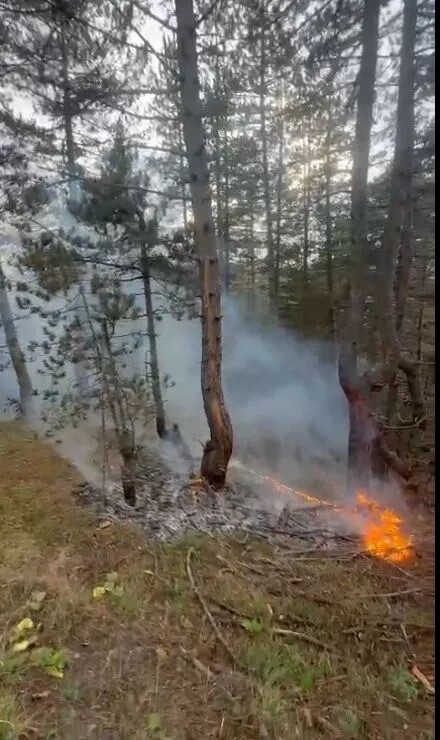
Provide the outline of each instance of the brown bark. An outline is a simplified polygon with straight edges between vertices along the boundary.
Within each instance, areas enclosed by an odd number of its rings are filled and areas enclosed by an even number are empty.
[[[194,217],[196,246],[198,254],[201,291],[202,352],[201,381],[204,406],[211,438],[205,443],[201,465],[201,474],[215,488],[220,488],[224,485],[228,464],[232,453],[233,437],[231,421],[224,402],[221,373],[222,353],[220,277],[214,223],[212,213],[212,203],[201,113],[196,42],[196,24],[192,0],[175,0],[177,22],[178,54],[183,112],[184,135],[189,167],[191,195]]]
[[[32,398],[33,394],[32,383],[27,368],[26,362],[17,334],[7,292],[6,281],[0,258],[0,323],[3,329],[6,343],[16,376],[19,389],[20,403],[21,412],[25,418],[31,417],[33,410]]]
[[[371,470],[371,457],[372,431],[366,420],[367,409],[369,401],[362,383],[358,376],[358,345],[362,332],[365,304],[365,292],[364,284],[368,262],[369,252],[367,224],[367,192],[369,160],[377,59],[379,28],[380,0],[365,0],[362,27],[362,49],[358,83],[356,122],[353,149],[350,231],[351,255],[350,278],[350,299],[339,359],[339,373],[340,385],[347,398],[349,409],[348,480],[349,489],[358,484],[368,488]]]
[[[400,305],[394,306],[395,269],[402,231],[406,219],[407,224],[406,234],[402,244],[404,264],[408,271],[406,281],[408,280],[412,249],[410,221],[415,126],[414,115],[415,91],[415,52],[417,13],[417,2],[413,0],[404,0],[403,24],[398,93],[396,136],[391,181],[391,196],[383,240],[381,265],[382,291],[382,325],[383,337],[387,352],[387,361],[394,373],[399,369],[405,373],[409,391],[412,399],[414,422],[422,419],[425,412],[423,393],[420,381],[418,365],[403,355],[400,342],[398,322],[402,320],[408,286],[404,282],[400,273],[400,293],[397,297]]]

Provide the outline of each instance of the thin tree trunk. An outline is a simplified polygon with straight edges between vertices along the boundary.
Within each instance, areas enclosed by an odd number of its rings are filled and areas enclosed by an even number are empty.
[[[33,405],[32,400],[33,390],[24,355],[15,329],[14,320],[11,309],[7,292],[6,281],[0,258],[0,320],[4,333],[7,347],[16,376],[19,389],[20,403],[21,412],[25,418],[31,418],[33,411]]]
[[[151,287],[151,280],[147,248],[143,242],[141,249],[141,265],[143,289],[146,309],[147,323],[147,328],[150,354],[149,363],[151,378],[151,385],[155,410],[156,430],[159,438],[164,439],[167,435],[165,411],[161,388],[158,356],[153,305]]]
[[[66,157],[68,180],[68,205],[73,207],[78,206],[80,198],[78,190],[80,185],[76,177],[76,162],[71,97],[71,86],[69,76],[69,66],[68,43],[66,36],[66,23],[63,17],[60,22],[61,76],[62,74],[63,92],[62,119],[64,131],[64,138],[66,150]],[[88,388],[88,382],[87,373],[83,364],[80,359],[75,365],[74,370],[80,397],[86,395]],[[79,344],[84,344],[84,339],[82,327],[82,319],[83,315],[81,310],[76,310],[75,313],[77,320],[77,332],[79,339]]]
[[[66,157],[69,182],[69,195],[70,199],[74,200],[76,165],[75,149],[73,131],[72,111],[71,100],[71,89],[69,75],[69,64],[66,35],[65,22],[61,19],[60,25],[61,69],[63,87],[63,122],[66,150]]]
[[[358,83],[357,108],[353,155],[350,230],[351,255],[350,299],[339,359],[339,381],[348,401],[349,411],[348,473],[348,486],[350,493],[359,486],[368,488],[370,484],[372,443],[375,433],[370,416],[370,406],[366,388],[359,379],[357,366],[365,303],[365,290],[364,285],[369,254],[367,219],[367,190],[371,132],[372,125],[379,29],[380,0],[365,0],[362,27],[362,49]]]
[[[333,250],[332,219],[331,189],[332,185],[331,139],[332,125],[331,107],[329,104],[325,145],[325,233],[326,275],[329,306],[329,326],[330,338],[334,342],[336,338],[336,326],[334,302]]]
[[[309,280],[309,253],[310,249],[309,238],[310,199],[310,162],[311,152],[310,129],[310,117],[308,121],[306,138],[307,142],[306,147],[306,159],[303,171],[303,217],[304,233],[303,256],[303,304],[305,307],[308,292]]]
[[[411,270],[414,254],[414,247],[412,219],[413,211],[412,204],[409,204],[405,214],[405,222],[403,225],[403,231],[396,277],[395,304],[395,326],[396,334],[400,340],[405,313],[408,293]],[[398,389],[399,387],[397,369],[396,367],[389,381],[386,418],[388,427],[397,426]],[[398,438],[394,433],[393,439],[394,441]]]
[[[123,393],[120,387],[118,372],[114,358],[107,322],[105,319],[101,323],[103,334],[103,339],[106,350],[114,392],[115,404],[119,411],[119,415],[120,423],[117,428],[117,435],[119,451],[123,462],[121,469],[121,480],[124,498],[129,505],[134,506],[136,503],[136,470],[135,447],[135,437],[133,428],[130,429],[130,421],[128,415],[124,406]]]
[[[277,190],[276,234],[275,240],[274,259],[274,299],[276,306],[278,306],[280,270],[281,238],[282,208],[283,179],[284,171],[284,101],[283,87],[281,84],[280,98],[279,133],[278,167]]]
[[[412,180],[415,126],[414,115],[415,89],[415,51],[417,16],[417,0],[404,0],[403,25],[398,94],[397,122],[393,166],[391,180],[391,196],[383,240],[381,269],[382,285],[382,315],[383,337],[388,353],[388,365],[391,369],[390,376],[394,376],[398,367],[406,374],[409,391],[412,399],[414,421],[423,419],[425,407],[418,366],[402,354],[397,324],[398,312],[394,310],[395,265],[397,257],[402,229],[411,207]],[[411,242],[411,229],[407,229],[406,242],[401,245],[409,252],[405,257],[405,262],[410,259],[412,249]],[[407,288],[402,282],[401,289],[400,303],[405,305]]]
[[[228,112],[225,110],[223,159],[224,161],[224,197],[223,208],[222,237],[223,251],[224,273],[224,284],[226,293],[230,292],[231,275],[230,262],[230,213],[229,209],[230,187],[229,145],[228,138]]]
[[[260,48],[260,131],[262,151],[262,169],[263,183],[264,203],[266,226],[266,238],[268,277],[269,300],[269,305],[272,310],[274,307],[274,248],[273,237],[269,169],[268,158],[268,148],[266,124],[266,62],[266,18],[263,10],[260,10],[261,35]]]
[[[196,24],[192,0],[175,0],[178,44],[178,57],[181,85],[184,132],[190,175],[190,184],[195,227],[195,239],[199,260],[201,295],[202,348],[201,381],[204,406],[211,438],[205,443],[201,465],[201,475],[215,488],[221,488],[224,484],[233,445],[233,435],[231,421],[224,402],[221,372],[222,357],[220,277],[214,223],[212,213],[212,202],[201,112],[196,42]]]
[[[185,236],[187,235],[188,229],[188,212],[186,196],[186,179],[183,153],[183,135],[182,131],[183,125],[179,117],[178,124],[179,152],[179,168],[181,188],[183,224]]]
[[[118,445],[118,449],[122,459],[121,474],[121,481],[124,498],[129,505],[134,506],[136,502],[136,471],[134,431],[128,428],[128,420],[124,410],[117,375],[117,371],[113,357],[110,339],[105,321],[102,321],[103,339],[110,366],[110,374],[114,388],[113,391],[108,378],[105,360],[100,347],[100,341],[95,331],[84,291],[81,285],[80,293],[90,331],[92,335],[98,370],[104,392],[111,414]]]
[[[252,200],[249,205],[250,211],[250,235],[249,258],[250,265],[249,266],[250,270],[249,307],[250,315],[254,315],[255,311],[255,290],[256,286],[255,265],[255,245],[254,241],[255,237],[254,232],[254,204]]]

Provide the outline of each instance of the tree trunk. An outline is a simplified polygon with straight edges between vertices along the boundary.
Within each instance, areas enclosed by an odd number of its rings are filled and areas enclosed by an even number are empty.
[[[254,204],[251,197],[249,200],[249,217],[250,221],[249,226],[249,235],[247,251],[247,304],[249,315],[253,317],[255,313],[255,290],[256,286],[255,263],[255,247],[254,224]]]
[[[413,209],[410,203],[405,214],[405,223],[404,223],[396,276],[395,303],[395,327],[396,333],[400,340],[401,333],[405,314],[411,270],[414,254],[414,246],[412,220]],[[395,366],[392,375],[390,379],[388,392],[386,418],[388,427],[397,426],[398,394],[399,385],[397,369]],[[398,436],[394,433],[391,437],[396,441]]]
[[[383,337],[387,353],[387,364],[391,369],[390,376],[394,377],[398,367],[405,373],[412,401],[414,421],[422,420],[425,410],[424,398],[417,365],[402,354],[397,321],[405,305],[407,288],[400,277],[400,305],[394,309],[395,268],[403,226],[410,223],[415,124],[414,117],[415,87],[415,52],[417,13],[417,0],[404,0],[403,24],[398,93],[397,121],[393,165],[391,179],[391,195],[383,239],[381,267],[382,291],[382,317]],[[411,228],[407,228],[402,247],[408,253],[403,255],[403,264],[409,269],[412,249]]]
[[[310,130],[310,117],[308,121],[306,137],[307,141],[306,148],[306,159],[303,170],[303,219],[304,233],[303,256],[303,307],[306,308],[306,303],[309,281],[309,253],[310,249],[309,238],[310,197],[310,161],[311,153]]]
[[[89,308],[83,287],[80,285],[80,292],[88,324],[93,340],[97,366],[100,376],[105,400],[108,405],[111,414],[119,452],[122,459],[121,477],[124,499],[133,507],[136,502],[136,480],[135,441],[134,430],[129,428],[129,420],[124,408],[124,402],[118,380],[117,371],[113,355],[106,321],[102,320],[103,343],[107,357],[110,373],[107,372],[106,359],[103,355],[100,344],[100,340],[95,331]]]
[[[264,203],[266,226],[266,237],[268,278],[269,300],[270,309],[274,309],[274,250],[272,226],[272,219],[270,189],[267,134],[266,127],[266,19],[263,9],[260,12],[261,34],[260,63],[260,129],[262,152],[262,167],[263,183]]]
[[[280,267],[281,245],[282,202],[284,165],[284,99],[283,88],[281,84],[280,99],[279,130],[278,172],[277,185],[277,201],[276,224],[276,231],[274,255],[274,276],[273,280],[274,298],[274,302],[278,307]]]
[[[184,147],[182,129],[183,125],[179,117],[178,124],[179,152],[179,170],[181,187],[182,209],[184,232],[185,236],[187,236],[188,230],[188,212],[186,196],[186,178],[183,153],[183,145]]]
[[[121,469],[121,480],[124,498],[127,503],[132,506],[135,506],[136,502],[136,461],[133,441],[128,438],[130,437],[119,437],[118,440],[120,452],[123,462]]]
[[[231,275],[230,262],[230,215],[229,208],[230,186],[230,175],[228,141],[228,115],[226,110],[225,114],[224,131],[224,146],[223,150],[224,154],[224,197],[223,208],[222,231],[223,258],[224,268],[224,284],[226,293],[230,292]]]
[[[221,372],[222,354],[220,277],[214,223],[212,213],[212,203],[201,113],[196,42],[196,24],[192,0],[175,0],[177,22],[178,54],[183,112],[184,135],[189,166],[191,194],[195,228],[195,241],[198,254],[201,291],[202,351],[201,381],[204,406],[211,437],[204,446],[201,468],[201,475],[215,488],[220,488],[224,485],[228,464],[232,453],[233,439],[232,425],[224,402]]]
[[[60,24],[60,37],[61,59],[62,64],[61,69],[63,88],[63,122],[66,150],[66,155],[69,184],[69,195],[70,199],[74,200],[75,186],[74,178],[76,173],[76,164],[71,102],[71,92],[69,76],[69,63],[67,47],[65,21],[61,19]]]
[[[32,396],[33,392],[31,380],[28,372],[24,355],[19,342],[15,327],[7,292],[6,281],[0,258],[0,318],[12,364],[15,372],[19,389],[20,403],[21,412],[26,419],[32,416],[33,409]]]
[[[68,181],[68,205],[73,207],[78,206],[80,201],[79,184],[77,178],[75,148],[73,129],[73,123],[71,99],[71,88],[69,76],[69,66],[68,43],[66,37],[66,22],[63,17],[60,21],[60,35],[61,69],[63,88],[62,122],[63,122]],[[87,371],[80,359],[74,366],[75,375],[80,398],[86,395],[89,387]],[[74,308],[77,321],[77,332],[79,345],[84,345],[84,332],[82,326],[83,312]],[[80,278],[80,285],[83,283]]]
[[[326,275],[329,306],[329,331],[331,340],[334,342],[336,338],[336,326],[334,302],[333,252],[332,222],[331,201],[332,170],[331,153],[331,144],[332,122],[331,107],[329,104],[325,145],[325,233]]]
[[[165,411],[162,395],[155,328],[154,312],[151,289],[151,280],[149,268],[148,255],[146,245],[142,243],[141,252],[141,264],[143,288],[146,309],[147,321],[147,328],[149,343],[150,357],[149,362],[151,377],[151,385],[155,410],[156,426],[156,430],[159,438],[164,439],[167,435]]]
[[[365,0],[362,27],[362,49],[358,83],[357,108],[353,155],[350,230],[351,256],[350,283],[350,298],[345,327],[339,358],[339,373],[340,385],[346,396],[349,408],[348,485],[350,493],[359,485],[368,488],[371,470],[371,462],[370,457],[373,431],[369,414],[369,400],[358,376],[357,364],[358,358],[358,345],[362,332],[365,303],[365,291],[364,284],[369,254],[367,219],[367,190],[371,132],[373,111],[379,30],[380,0]]]

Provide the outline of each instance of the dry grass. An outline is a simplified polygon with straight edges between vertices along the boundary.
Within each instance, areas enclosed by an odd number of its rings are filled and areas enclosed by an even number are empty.
[[[415,740],[434,738],[433,699],[409,671],[414,662],[428,678],[433,675],[433,585],[431,563],[421,556],[406,574],[396,567],[345,551],[338,559],[289,551],[278,552],[265,541],[194,538],[170,546],[149,545],[133,527],[111,524],[104,527],[71,500],[71,490],[78,477],[64,461],[17,424],[2,424],[0,430],[0,738],[58,738],[62,740],[165,740],[267,738],[407,738]],[[37,633],[37,645],[13,656],[9,638],[16,623],[28,616],[41,625]],[[40,647],[70,661],[63,678],[49,677]],[[117,573],[116,589],[99,599],[93,598],[93,589],[104,583],[109,572]],[[188,548],[195,549],[190,567],[201,601],[191,586],[187,568]],[[39,611],[31,611],[35,591],[46,593]],[[230,651],[226,651],[206,614],[208,609]]]

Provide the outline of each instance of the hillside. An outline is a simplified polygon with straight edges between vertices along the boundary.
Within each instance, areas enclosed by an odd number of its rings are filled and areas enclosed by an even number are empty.
[[[372,559],[351,545],[331,554],[306,551],[293,542],[282,550],[263,540],[194,537],[171,545],[148,542],[131,526],[97,520],[91,512],[74,503],[71,494],[79,475],[51,449],[18,423],[0,424],[0,668],[0,739],[39,738],[121,740],[222,738],[228,740],[243,738],[397,738],[426,739],[434,737],[434,701],[432,696],[434,608],[433,585],[433,552],[423,551],[405,568]]]

